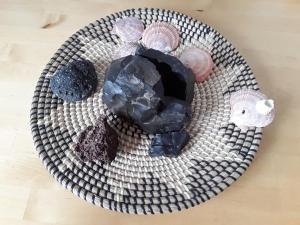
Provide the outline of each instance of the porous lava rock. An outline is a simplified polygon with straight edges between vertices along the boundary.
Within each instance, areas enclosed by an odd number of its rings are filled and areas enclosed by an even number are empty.
[[[69,63],[56,72],[50,80],[50,86],[53,93],[60,98],[67,102],[74,102],[79,101],[86,98],[92,94],[96,89],[98,81],[97,78],[94,66],[90,61],[86,60],[76,60],[70,63]]]
[[[97,160],[105,162],[111,162],[116,156],[118,148],[118,136],[115,130],[111,128],[104,117],[100,117],[95,125],[96,126],[90,126],[85,129],[79,136],[78,141],[76,145],[74,150],[76,154],[80,159],[84,161],[88,161]]]

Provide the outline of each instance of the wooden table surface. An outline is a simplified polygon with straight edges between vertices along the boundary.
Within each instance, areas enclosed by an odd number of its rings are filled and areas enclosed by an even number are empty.
[[[51,225],[89,225],[100,224],[115,225],[119,224],[134,225],[167,224],[177,225],[220,224],[292,225],[300,224],[300,103],[300,0],[294,0],[196,0],[192,1],[138,0],[129,1],[107,0],[46,1],[34,0],[0,0],[0,106],[1,110],[0,123],[0,224]],[[137,216],[118,213],[99,208],[85,202],[62,188],[48,173],[38,158],[34,148],[29,125],[29,112],[34,88],[40,73],[50,58],[67,37],[86,24],[111,13],[128,8],[145,6],[174,9],[189,15],[214,27],[237,47],[253,69],[262,90],[269,96],[275,99],[277,112],[275,122],[264,130],[263,140],[256,158],[249,169],[237,182],[213,199],[199,206],[173,214],[150,216]]]

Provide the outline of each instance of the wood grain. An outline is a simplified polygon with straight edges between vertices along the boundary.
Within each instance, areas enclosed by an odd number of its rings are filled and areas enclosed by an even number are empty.
[[[32,0],[0,0],[0,103],[1,107],[0,130],[0,224],[27,225],[89,225],[96,224],[111,225],[123,224],[138,225],[161,224],[202,224],[219,225],[232,224],[295,225],[300,223],[300,118],[300,87],[300,0],[254,0],[250,1],[232,0],[192,0],[188,1],[136,0],[129,1],[107,0],[48,1]],[[275,99],[277,112],[275,122],[265,129],[262,144],[255,160],[247,172],[234,184],[223,193],[206,203],[188,210],[172,214],[152,216],[135,216],[113,212],[92,206],[60,187],[50,176],[42,165],[35,152],[29,128],[29,112],[33,91],[39,75],[51,56],[67,37],[88,23],[106,15],[127,8],[144,6],[173,9],[185,13],[214,27],[236,46],[252,68],[263,91]]]

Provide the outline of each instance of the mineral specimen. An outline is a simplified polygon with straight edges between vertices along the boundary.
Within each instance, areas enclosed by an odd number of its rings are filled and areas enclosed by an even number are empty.
[[[135,42],[137,42],[142,36],[144,29],[144,25],[142,21],[135,17],[124,17],[126,18],[118,19],[115,23],[112,32],[118,35],[122,41],[130,43]]]
[[[213,62],[211,57],[209,53],[199,48],[194,47],[190,47],[185,49],[184,50],[179,59],[183,64],[192,70],[196,78],[196,80],[202,82],[207,79],[211,72],[212,72],[213,66]]]
[[[81,100],[87,97],[93,93],[96,89],[97,85],[97,78],[94,66],[90,61],[86,60],[77,60],[68,64],[55,73],[53,77],[51,77],[50,84],[53,93],[62,99],[68,102],[73,102]]]
[[[179,131],[171,132],[160,134],[156,134],[152,141],[149,151],[149,155],[153,157],[158,156],[167,156],[171,157],[178,156],[181,152],[182,148],[186,145],[189,139],[189,136],[187,132],[183,130],[184,131]]]
[[[155,65],[157,70],[161,76],[164,88],[164,95],[174,97],[185,101],[190,104],[192,102],[194,95],[194,88],[195,78],[192,71],[188,68],[179,60],[175,57],[161,52],[156,50],[152,49],[145,50],[144,48],[140,48],[137,50],[137,54],[148,59]]]
[[[177,58],[152,49],[145,49],[139,48],[135,56],[129,56],[115,60],[111,64],[106,73],[103,91],[103,101],[113,113],[120,115],[132,120],[140,126],[141,128],[150,133],[161,133],[173,131],[177,131],[183,128],[186,123],[190,121],[191,117],[191,110],[190,103],[192,102],[194,90],[194,83],[195,79],[190,69],[186,68]]]
[[[89,126],[80,134],[78,142],[75,147],[74,151],[79,158],[84,161],[99,160],[104,162],[108,162],[112,161],[115,157],[117,152],[118,144],[118,136],[115,130],[109,126],[105,118],[100,117],[97,122],[95,126]]]
[[[178,31],[175,27],[170,24],[166,22],[156,22],[147,27],[143,33],[142,37],[142,41],[144,45],[148,48],[150,48],[158,50],[164,52],[169,52],[173,50],[178,46],[180,39]]]
[[[191,103],[193,99],[195,78],[191,70],[187,68],[176,58],[170,55],[165,54],[157,50],[139,47],[134,55],[130,55],[113,61],[106,72],[102,100],[108,106],[109,110],[118,115],[133,121],[148,133],[156,134],[150,149],[150,156],[164,155],[167,156],[176,156],[181,152],[181,148],[187,143],[189,137],[186,131],[184,131],[185,125],[191,120]]]
[[[230,121],[234,123],[243,131],[245,131],[249,128],[256,127],[264,127],[270,124],[273,120],[275,115],[274,102],[272,99],[268,99],[263,93],[250,89],[243,89],[238,91],[231,94],[230,100],[231,110]]]

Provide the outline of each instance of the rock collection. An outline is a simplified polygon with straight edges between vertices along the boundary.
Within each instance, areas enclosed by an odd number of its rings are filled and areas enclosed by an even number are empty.
[[[113,54],[113,59],[105,73],[102,100],[111,112],[136,124],[147,133],[154,134],[149,150],[149,155],[153,157],[160,156],[175,157],[179,155],[189,139],[189,135],[185,129],[192,117],[191,105],[194,95],[194,85],[196,79],[202,81],[208,77],[212,67],[212,61],[202,60],[207,58],[211,59],[208,53],[196,48],[188,48],[179,59],[169,54],[180,44],[180,34],[174,26],[165,22],[155,22],[144,29],[144,24],[135,17],[126,17],[116,21],[112,32],[120,37],[124,44],[116,48]],[[88,97],[95,91],[98,82],[94,66],[87,60],[77,60],[68,64],[55,73],[50,82],[51,89],[55,95],[67,102],[76,102]],[[76,154],[84,161],[99,160],[106,162],[112,161],[116,155],[118,139],[116,132],[108,124],[105,118],[101,117],[94,126],[89,127],[80,134],[75,150]]]

